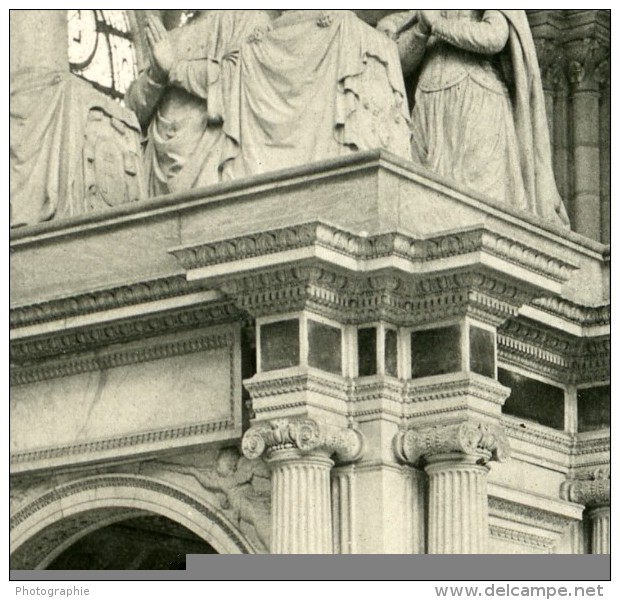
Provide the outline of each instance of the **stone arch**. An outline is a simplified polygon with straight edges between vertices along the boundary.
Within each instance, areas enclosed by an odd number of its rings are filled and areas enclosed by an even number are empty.
[[[91,531],[131,517],[152,514],[166,517],[182,525],[206,541],[220,554],[256,553],[255,548],[230,520],[210,504],[173,485],[149,477],[126,474],[92,476],[65,484],[46,492],[17,511],[10,519],[11,569],[37,569],[44,568],[65,549]]]

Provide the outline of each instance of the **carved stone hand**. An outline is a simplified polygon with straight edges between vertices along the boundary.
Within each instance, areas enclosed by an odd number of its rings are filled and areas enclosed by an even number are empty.
[[[166,79],[176,60],[176,54],[168,33],[160,19],[150,16],[147,22],[146,34],[151,56],[151,62],[156,76],[160,79]]]

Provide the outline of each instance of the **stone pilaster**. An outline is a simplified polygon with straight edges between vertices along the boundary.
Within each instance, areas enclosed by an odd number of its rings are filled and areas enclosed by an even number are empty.
[[[399,434],[395,440],[395,451],[401,460],[410,464],[418,464],[422,461],[429,479],[428,534],[428,554],[475,554],[487,552],[489,524],[488,515],[487,476],[489,470],[487,463],[492,460],[503,460],[508,457],[509,451],[507,439],[499,426],[471,421],[461,423],[408,430]]]
[[[308,419],[290,420],[281,419],[253,426],[244,436],[242,443],[243,452],[247,458],[256,459],[263,456],[272,469],[272,554],[333,554],[332,527],[332,502],[330,488],[330,472],[335,463],[331,456],[341,461],[350,462],[360,457],[363,447],[362,435],[357,430],[337,428]]]
[[[356,492],[355,473],[350,465],[333,469],[332,480],[333,546],[335,554],[355,554],[355,532],[356,528],[355,519],[355,498]]]
[[[569,479],[562,485],[561,496],[566,500],[585,505],[591,526],[590,553],[595,554],[610,554],[610,489],[610,470],[607,466],[581,472],[575,478]]]

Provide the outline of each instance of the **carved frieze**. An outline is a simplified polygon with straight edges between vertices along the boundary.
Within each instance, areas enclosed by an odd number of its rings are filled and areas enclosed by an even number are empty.
[[[415,465],[421,460],[438,454],[461,454],[478,457],[480,463],[484,464],[492,460],[503,462],[509,458],[510,451],[508,441],[501,427],[494,424],[471,421],[467,421],[456,424],[443,425],[417,429],[410,429],[398,433],[394,439],[394,447],[397,457],[403,462]]]
[[[504,540],[508,542],[515,543],[528,547],[537,549],[542,553],[551,553],[554,545],[554,540],[548,537],[534,534],[498,525],[490,525],[489,529],[490,537],[500,540]]]
[[[69,357],[73,354],[116,343],[123,343],[152,336],[192,329],[202,326],[234,321],[240,319],[240,314],[237,308],[229,302],[215,302],[215,303],[187,309],[154,314],[135,319],[110,322],[96,325],[87,328],[70,330],[44,337],[17,339],[12,341],[10,351],[11,363],[17,365],[45,358],[61,356]]]
[[[128,285],[110,288],[29,305],[12,307],[10,311],[10,328],[24,327],[40,323],[90,314],[96,312],[126,307],[183,295],[193,291],[193,287],[184,276],[179,275],[171,277],[146,281]]]
[[[317,453],[334,454],[339,462],[352,462],[360,458],[364,447],[364,440],[361,432],[353,428],[341,428],[321,423],[311,419],[300,419],[294,420],[279,419],[255,425],[246,432],[242,440],[242,451],[247,458],[256,459],[264,455],[267,459],[273,458],[275,453],[281,450],[297,450],[302,454]]]
[[[567,525],[574,521],[570,518],[558,513],[508,499],[489,495],[489,513],[491,517],[506,522],[514,523],[517,531],[519,525],[524,525],[539,530],[541,533],[546,532],[552,534],[556,542],[558,536],[563,534]]]

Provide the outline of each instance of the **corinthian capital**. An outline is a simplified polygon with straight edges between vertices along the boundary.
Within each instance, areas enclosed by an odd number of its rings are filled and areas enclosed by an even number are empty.
[[[508,441],[503,430],[500,426],[472,421],[466,421],[458,424],[435,426],[419,429],[411,429],[398,433],[394,441],[396,453],[399,459],[406,463],[415,464],[434,455],[459,453],[465,455],[478,457],[481,464],[494,460],[502,462],[507,459],[510,453]]]
[[[610,469],[607,467],[600,467],[577,475],[577,476],[566,481],[561,485],[560,494],[563,499],[585,505],[593,508],[610,505]]]
[[[605,64],[609,62],[609,57],[610,49],[608,43],[596,36],[591,36],[577,42],[573,42],[566,46],[566,51],[568,59],[568,74],[569,80],[573,87],[577,91],[585,90],[592,91],[598,91],[601,86],[605,81],[601,82],[601,72],[605,72]]]
[[[337,459],[342,462],[351,462],[356,460],[361,456],[363,449],[363,435],[358,431],[351,428],[341,428],[323,424],[311,419],[300,419],[294,420],[279,419],[253,426],[245,434],[242,440],[242,452],[248,459],[256,459],[264,454],[268,458],[280,450],[297,450],[302,453],[324,452],[329,455],[335,454]]]

